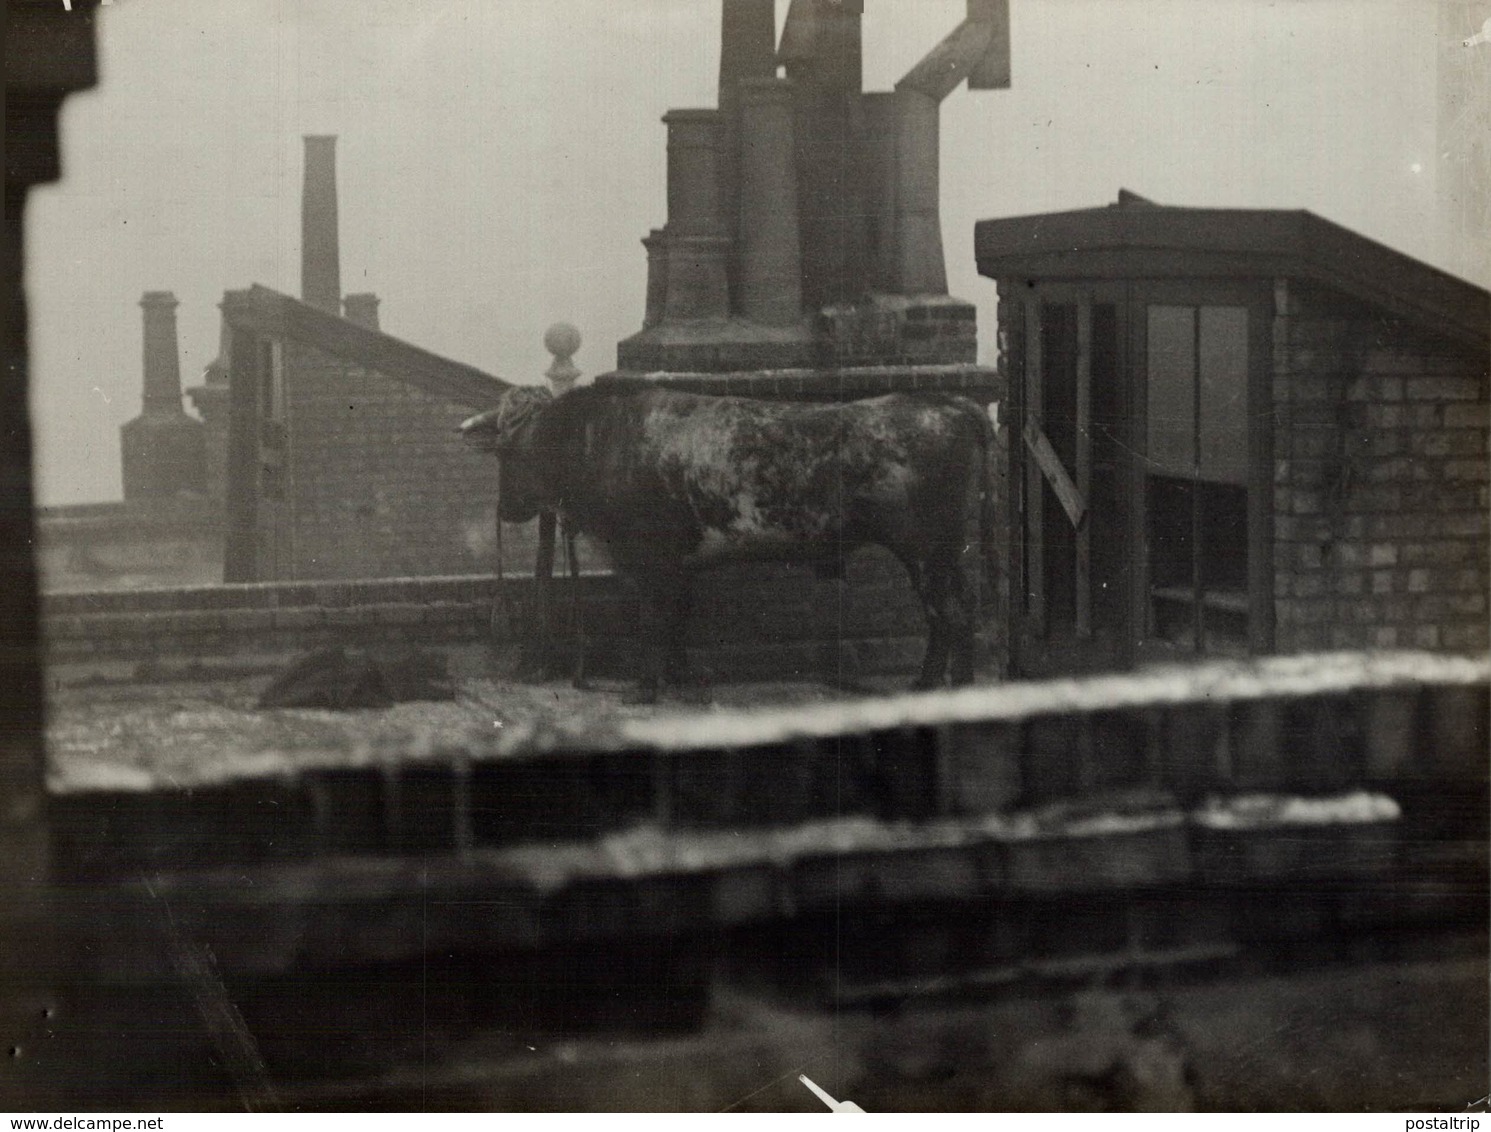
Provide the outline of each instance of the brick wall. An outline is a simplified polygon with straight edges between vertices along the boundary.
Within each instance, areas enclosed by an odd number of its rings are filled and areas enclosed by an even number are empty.
[[[348,364],[312,348],[287,341],[284,362],[288,406],[290,462],[284,507],[277,525],[281,577],[303,579],[410,576],[471,573],[490,568],[494,507],[494,468],[492,462],[462,444],[456,430],[471,409],[435,398],[412,386]]]
[[[827,306],[816,318],[821,362],[838,365],[939,364],[973,363],[976,358],[976,309],[972,304],[948,297],[871,295],[857,303]]]
[[[738,396],[774,400],[838,402],[876,397],[894,392],[930,392],[961,395],[983,405],[1001,396],[1003,386],[995,370],[961,362],[957,364],[856,365],[722,372],[673,372],[648,376],[648,380],[665,388],[717,396]],[[603,384],[614,377],[630,379],[634,374],[601,375],[596,381]]]
[[[1276,648],[1283,652],[1328,647],[1408,647],[1476,651],[1488,648],[1488,368],[1486,358],[1319,287],[1292,282],[1277,285],[1274,335]]]
[[[777,722],[720,712],[707,736],[677,719],[588,750],[567,743],[524,749],[467,740],[419,758],[131,787],[64,789],[52,798],[59,873],[70,882],[127,882],[146,872],[187,938],[205,941],[230,972],[383,962],[430,948],[537,946],[793,918],[827,907],[869,910],[942,902],[968,916],[1009,907],[1049,899],[1070,909],[1071,950],[1129,964],[1137,947],[1256,943],[1270,955],[1276,938],[1485,924],[1485,667],[1413,656],[1382,669],[1372,657],[1311,671],[1272,659],[1245,671],[1212,665],[1180,694],[1170,676],[1130,678],[1124,696],[1076,697],[1068,681],[986,690],[975,710],[955,696],[908,702],[905,713],[888,718],[884,705],[841,705],[827,727],[822,707]],[[83,926],[98,937],[97,973],[141,970],[117,958],[130,939],[101,909],[148,908],[135,890],[91,890]],[[1137,939],[1116,915],[1115,937],[1078,939],[1094,907],[1170,890],[1176,906]],[[980,964],[1018,959],[984,941],[974,954]],[[1313,816],[1286,795],[1314,796]],[[1197,899],[1219,914],[1196,916]],[[1276,796],[1259,811],[1259,790]]]
[[[257,584],[48,594],[42,613],[48,663],[87,676],[93,667],[113,673],[121,662],[137,665],[144,679],[161,667],[241,661],[248,656],[271,668],[296,651],[332,644],[376,646],[405,643],[433,646],[488,641],[494,579],[489,575]],[[695,583],[695,609],[688,626],[689,659],[696,673],[714,679],[794,679],[905,673],[919,665],[925,645],[925,620],[902,567],[884,551],[867,551],[850,558],[846,585],[817,578],[807,569],[760,563],[725,567],[705,573]],[[580,583],[592,671],[634,675],[639,623],[635,595],[613,574],[587,574]],[[534,636],[536,597],[531,578],[513,577],[505,586],[513,616],[509,644]],[[567,579],[555,586],[556,618],[567,617],[571,592]]]
[[[36,556],[43,589],[50,592],[209,584],[221,580],[223,570],[222,503],[196,497],[178,497],[39,509],[37,516]]]

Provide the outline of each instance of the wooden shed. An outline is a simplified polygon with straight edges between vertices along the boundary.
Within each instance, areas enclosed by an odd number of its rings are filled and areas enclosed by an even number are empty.
[[[1471,652],[1487,649],[1488,451],[1488,354],[1491,350],[1491,296],[1484,290],[1304,211],[1195,209],[1158,206],[1125,192],[1109,207],[979,222],[975,239],[979,271],[999,284],[999,365],[1010,390],[1006,420],[1019,432],[1010,451],[1009,558],[1012,669],[1025,675],[1134,665],[1154,660],[1343,648],[1417,647]]]

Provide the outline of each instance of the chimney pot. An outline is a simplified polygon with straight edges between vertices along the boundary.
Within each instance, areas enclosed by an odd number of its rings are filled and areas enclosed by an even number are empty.
[[[356,293],[344,296],[344,317],[349,321],[373,330],[379,329],[378,308],[380,301],[375,293]]]

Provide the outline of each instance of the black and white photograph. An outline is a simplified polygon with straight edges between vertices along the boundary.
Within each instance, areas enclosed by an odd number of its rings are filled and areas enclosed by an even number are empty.
[[[0,1112],[49,1116],[251,1113],[1399,1113],[1477,1118],[1491,1098],[1491,0],[6,0],[6,366],[0,415]]]

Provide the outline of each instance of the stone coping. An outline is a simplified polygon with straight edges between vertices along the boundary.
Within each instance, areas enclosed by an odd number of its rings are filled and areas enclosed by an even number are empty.
[[[41,597],[42,618],[117,613],[181,612],[199,610],[265,610],[313,607],[346,608],[390,603],[473,602],[491,599],[495,574],[225,584],[181,587],[155,587],[126,590],[44,593]],[[530,573],[509,575],[505,580],[511,583],[532,581]],[[584,577],[612,577],[609,571],[585,570]]]
[[[1242,700],[1283,699],[1425,685],[1478,687],[1491,683],[1491,655],[1468,657],[1408,652],[1341,652],[1164,666],[1128,674],[979,686],[806,707],[627,722],[620,727],[621,742],[638,747],[668,750],[761,745],[879,730],[1021,720],[1039,716],[1192,704],[1223,704]]]
[[[693,753],[781,747],[875,733],[1018,722],[1041,718],[1191,706],[1218,707],[1242,701],[1280,701],[1422,687],[1480,689],[1491,683],[1491,657],[1461,657],[1406,652],[1320,654],[1154,668],[1131,674],[978,686],[961,689],[769,706],[669,705],[667,710],[606,707],[598,692],[552,691],[561,710],[516,712],[510,693],[470,686],[457,706],[407,704],[379,711],[349,713],[232,711],[221,706],[178,718],[170,710],[139,706],[130,729],[144,735],[152,727],[164,728],[159,744],[167,744],[173,727],[200,727],[219,747],[248,727],[253,750],[230,757],[193,761],[175,768],[176,786],[204,787],[320,769],[350,771],[524,760],[581,762],[611,753],[647,751],[687,758]],[[108,790],[142,792],[161,788],[158,769],[79,749],[51,769],[50,786],[55,791]],[[118,724],[131,718],[129,704],[107,707]],[[53,730],[67,721],[67,709],[60,706]],[[319,730],[313,742],[295,728]]]

